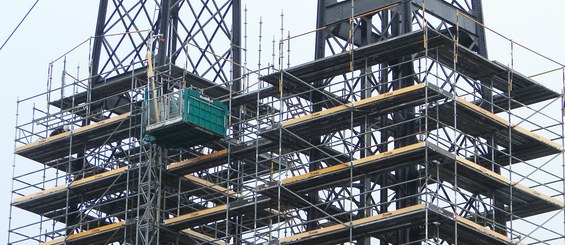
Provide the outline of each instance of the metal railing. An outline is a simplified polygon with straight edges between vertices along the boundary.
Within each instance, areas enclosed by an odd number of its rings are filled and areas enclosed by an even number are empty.
[[[183,112],[184,99],[183,90],[179,90],[170,93],[153,98],[146,99],[145,106],[145,122],[148,130],[155,129],[153,128],[159,127],[169,122],[175,121],[182,120]]]

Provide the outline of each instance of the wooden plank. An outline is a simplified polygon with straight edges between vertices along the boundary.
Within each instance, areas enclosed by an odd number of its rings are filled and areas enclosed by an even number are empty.
[[[94,181],[104,178],[109,177],[123,173],[127,167],[122,167],[117,169],[106,172],[81,179],[77,180],[73,182],[69,185],[63,185],[48,189],[35,193],[14,199],[12,203],[16,204],[20,202],[33,199],[59,191],[66,189],[67,187],[71,188],[87,184]]]
[[[68,236],[67,241],[71,241],[80,239],[86,237],[113,230],[117,230],[125,226],[125,224],[122,220],[122,222],[119,222],[103,226],[97,228],[74,234]]]
[[[65,240],[64,236],[63,238],[60,238],[49,241],[48,242],[40,243],[40,245],[55,245],[64,244]]]
[[[425,207],[424,204],[420,204],[411,206],[393,211],[355,220],[352,223],[353,227],[381,220],[386,219],[420,210],[424,210]],[[292,236],[281,238],[280,241],[282,243],[286,243],[297,240],[310,237],[318,236],[331,233],[336,231],[345,230],[349,229],[349,223],[342,223],[318,229],[297,234]]]
[[[340,105],[335,107],[329,108],[325,110],[309,114],[296,118],[285,121],[281,124],[285,127],[300,123],[306,121],[312,120],[317,118],[334,114],[350,109],[350,103],[346,104],[348,105]]]
[[[359,219],[353,221],[354,226],[358,225],[362,225],[368,223],[384,219],[390,218],[408,213],[410,213],[416,211],[424,210],[426,205],[422,204],[419,204],[411,206],[392,211],[383,213],[376,215]]]
[[[517,131],[523,134],[535,139],[540,142],[548,145],[560,151],[562,150],[562,148],[560,144],[554,142],[549,139],[534,133],[526,129],[516,125],[512,127]]]
[[[238,193],[228,189],[221,186],[205,180],[194,176],[192,175],[184,175],[185,178],[198,184],[204,186],[211,188],[219,192],[224,193],[228,193],[229,196],[233,198],[237,198]],[[286,214],[275,209],[267,208],[264,209],[264,210],[274,215],[281,215],[290,218],[290,215]]]
[[[15,205],[18,203],[25,201],[30,200],[46,195],[59,191],[65,190],[67,187],[67,185],[60,185],[62,186],[57,186],[53,188],[48,189],[35,193],[17,198],[12,201],[12,204]]]
[[[192,175],[186,175],[183,177],[199,185],[213,189],[221,193],[227,194],[231,197],[235,198],[237,197],[237,193],[221,186],[205,180],[194,176]]]
[[[75,187],[81,185],[101,179],[124,173],[126,171],[127,167],[123,167],[116,169],[98,174],[85,178],[73,181],[71,184],[71,187]]]
[[[72,133],[77,134],[95,129],[99,127],[104,125],[109,124],[126,119],[130,114],[129,112],[128,112],[115,117],[111,118],[92,124],[79,128],[76,130],[70,132],[74,132]]]
[[[521,184],[515,183],[513,182],[514,187],[522,191],[530,194],[545,201],[553,204],[558,206],[562,208],[564,207],[564,203],[555,198],[549,196],[532,189],[525,186]]]
[[[385,100],[418,90],[422,90],[426,88],[424,83],[420,83],[415,85],[414,85],[395,90],[381,94],[355,102],[353,102],[353,107],[358,107],[374,103],[383,100]]]
[[[511,242],[510,238],[507,237],[501,234],[482,226],[467,219],[457,215],[456,219],[460,224],[458,225],[464,225],[473,230],[488,237],[496,239],[504,243],[509,244],[516,244]]]
[[[210,154],[204,155],[197,157],[188,159],[170,164],[167,166],[167,170],[172,171],[176,170],[175,169],[189,165],[196,164],[203,161],[227,155],[227,149],[222,149],[224,150],[217,151]]]
[[[426,208],[425,204],[416,204],[418,205],[411,206],[393,211],[380,214],[355,220],[351,222],[353,228],[365,226],[375,222],[383,222],[388,219],[395,217],[409,214],[420,211],[424,211]],[[350,228],[349,223],[342,223],[311,231],[300,233],[292,236],[286,237],[280,239],[281,244],[292,242],[302,239],[319,237],[320,236],[329,235],[336,232],[342,232],[346,231]],[[462,217],[458,216],[455,218],[459,223],[459,225],[464,226],[480,234],[499,241],[502,243],[511,244],[510,238],[507,237],[487,228],[482,226]]]
[[[345,230],[349,228],[350,227],[346,224],[336,224],[338,225],[334,225],[314,230],[301,233],[298,234],[293,236],[287,237],[282,238],[279,240],[281,244],[287,243],[296,240],[308,237],[316,236],[321,235],[328,233],[335,232],[333,231]]]
[[[398,148],[393,150],[377,154],[367,157],[359,159],[354,161],[353,165],[356,166],[360,166],[365,164],[374,162],[378,160],[389,158],[399,154],[405,153],[416,150],[421,149],[425,147],[425,143],[423,142],[419,142],[414,144],[413,144],[403,147]]]
[[[283,126],[289,126],[322,117],[338,113],[359,107],[364,106],[384,100],[390,99],[394,97],[398,96],[417,90],[425,88],[423,83],[422,83],[400,89],[385,93],[372,97],[364,99],[359,101],[347,103],[347,104],[334,107],[321,111],[313,113],[300,117],[288,120],[282,123]]]
[[[484,167],[470,161],[461,156],[457,156],[456,159],[459,163],[475,170],[476,171],[486,175],[499,181],[508,184],[510,184],[509,180],[499,174],[496,173]]]
[[[92,124],[79,128],[73,131],[69,131],[45,138],[32,143],[21,146],[16,148],[15,152],[18,153],[38,146],[44,144],[64,138],[68,137],[72,134],[75,135],[92,130],[99,127],[104,125],[109,124],[125,119],[129,116],[129,113],[125,113],[118,116],[111,118]]]
[[[392,157],[396,155],[404,153],[423,148],[426,145],[422,142],[395,149],[387,152],[376,154],[371,156],[356,160],[352,163],[354,167],[360,166],[380,160]],[[349,162],[345,162],[340,164],[314,171],[282,180],[282,185],[287,184],[307,179],[314,178],[318,176],[328,174],[334,172],[340,171],[348,168],[350,164]]]
[[[72,131],[68,131],[53,136],[41,139],[37,141],[33,142],[29,144],[23,145],[15,149],[15,153],[17,154],[20,152],[30,149],[49,142],[58,140],[64,138],[68,137],[71,135]]]
[[[564,206],[563,202],[539,192],[532,189],[523,185],[518,183],[512,182],[507,178],[488,169],[457,155],[456,159],[459,163],[475,170],[490,177],[499,181],[509,186],[513,186],[517,189],[523,192],[528,193],[531,195],[561,207],[565,207]]]
[[[303,180],[312,178],[329,173],[339,171],[348,168],[349,164],[350,163],[343,163],[341,164],[340,164],[310,172],[300,175],[284,179],[282,182],[283,185],[286,184]]]
[[[472,110],[501,124],[501,126],[507,127],[511,124],[509,122],[499,116],[488,111],[472,103],[468,102],[462,98],[458,97],[456,98],[456,102]],[[547,145],[560,151],[562,150],[562,146],[544,137],[534,133],[526,129],[516,125],[511,126],[518,132],[537,141]]]
[[[215,207],[190,213],[182,215],[172,218],[164,220],[164,225],[169,225],[194,219],[198,217],[207,215],[220,212],[227,210],[227,205],[221,205]]]
[[[488,111],[472,103],[471,103],[460,97],[456,97],[456,102],[464,106],[485,116],[493,120],[498,122],[502,125],[504,126],[508,126],[509,125],[508,121],[505,120],[499,116]]]
[[[206,242],[206,244],[226,245],[228,244],[225,242],[206,235],[199,232],[197,232],[191,229],[185,229],[180,231],[183,233],[199,240],[202,241]]]

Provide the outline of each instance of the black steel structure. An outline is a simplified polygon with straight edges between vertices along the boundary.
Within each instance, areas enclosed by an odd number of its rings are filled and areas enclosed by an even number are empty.
[[[47,92],[18,102],[18,111],[33,110],[32,117],[17,124],[15,153],[19,158],[14,180],[9,244],[465,244],[559,244],[565,242],[564,210],[564,124],[561,113],[564,95],[547,81],[564,81],[565,67],[534,52],[532,61],[552,64],[533,76],[523,75],[514,64],[514,52],[532,50],[503,37],[512,46],[510,62],[491,61],[487,54],[487,33],[491,30],[484,25],[481,0],[317,0],[317,18],[311,31],[293,36],[285,33],[281,22],[280,40],[273,40],[273,62],[252,71],[247,65],[248,43],[247,5],[255,3],[243,0],[176,1],[168,0],[140,1],[100,0],[95,32],[88,48],[88,75],[72,77],[66,64],[74,57],[50,63]],[[203,103],[221,102],[227,109],[225,137],[216,135],[202,124],[192,128],[195,137],[210,137],[204,143],[190,137],[170,138],[166,144],[147,133],[149,125],[163,125],[170,132],[186,130],[166,121],[166,117],[177,114],[186,88],[199,94]],[[290,66],[291,43],[306,36],[313,37],[310,62]],[[38,220],[18,220],[18,213],[33,214]],[[47,111],[35,107],[36,100],[47,101]],[[52,75],[62,70],[61,87]],[[198,112],[204,118],[212,118],[208,111]],[[174,141],[183,138],[199,144]],[[260,43],[264,32],[260,23]]]

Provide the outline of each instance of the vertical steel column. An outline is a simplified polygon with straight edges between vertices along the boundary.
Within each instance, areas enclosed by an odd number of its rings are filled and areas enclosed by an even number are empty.
[[[380,186],[379,200],[381,204],[379,207],[379,212],[384,213],[388,211],[388,177],[391,172],[385,172],[379,176],[380,180],[379,184]],[[384,69],[389,66],[388,62],[380,64],[379,85],[378,90],[379,94],[382,94],[388,92],[388,84],[389,80],[388,73],[388,69]],[[382,34],[385,38],[389,33],[385,31],[388,26],[390,20],[389,15],[391,10],[384,10],[381,14],[381,26]],[[384,143],[388,141],[390,134],[388,129],[384,129],[386,130],[381,130],[380,141],[381,143],[379,151],[384,152],[388,151],[388,144]],[[387,128],[389,120],[388,121],[389,114],[383,114],[379,120],[382,128]],[[384,239],[379,242],[383,245],[388,244]]]
[[[485,31],[485,27],[481,25],[476,23],[475,26],[476,26],[477,36],[477,52],[481,55],[488,58],[487,45]],[[472,0],[472,13],[473,15],[479,23],[484,23],[484,18],[482,6],[482,0]]]
[[[103,38],[105,27],[107,10],[108,4],[108,0],[100,0],[97,20],[94,39],[93,46],[91,62],[92,62],[90,69],[90,76],[92,80],[89,82],[96,82],[98,78],[98,72],[100,61],[102,49],[102,44],[104,37]]]
[[[232,90],[237,92],[241,91],[241,78],[242,74],[241,59],[241,44],[242,40],[241,31],[241,21],[242,23],[241,14],[242,11],[241,6],[241,0],[232,0],[232,42],[231,46],[233,58],[232,68],[233,72],[233,81]]]
[[[315,59],[322,59],[325,55],[325,48],[326,34],[325,30],[317,30],[315,37]],[[317,11],[316,28],[322,28],[325,24],[325,0],[318,0],[317,7]],[[307,221],[306,230],[313,230],[318,227],[318,223],[313,221],[318,218],[318,211],[314,208],[307,208]],[[309,169],[310,172],[315,171],[321,168],[319,161],[321,157],[319,152],[315,149],[311,149],[309,153],[310,162]],[[310,93],[312,105],[312,112],[322,111],[322,98],[320,93],[314,91]],[[309,202],[316,203],[319,198],[318,191],[313,191],[308,193],[307,192]],[[309,140],[311,144],[317,146],[321,144],[321,140],[320,137],[315,137]],[[323,87],[324,80],[314,82],[314,87],[319,88]]]
[[[241,46],[242,39],[241,30],[241,21],[242,23],[241,15],[242,11],[241,6],[241,0],[232,0],[232,19],[231,42],[230,46],[232,58],[231,68],[232,72],[231,77],[232,82],[231,87],[232,96],[239,94],[242,90],[241,75],[242,77]],[[242,170],[242,162],[238,160],[233,160],[230,164],[232,169],[237,170],[231,172],[231,176],[228,180],[228,189],[230,184],[233,184],[233,190],[240,193],[243,189],[243,180],[240,174]],[[234,240],[233,244],[242,244],[243,242],[242,236],[243,228],[243,215],[232,216],[230,223],[237,224],[233,229],[229,229],[234,233],[227,236],[232,235]],[[237,118],[238,123],[233,125],[233,137],[239,142],[242,136],[241,132],[242,126],[240,122],[242,110],[238,107],[231,107],[231,115]],[[235,183],[230,182],[231,179],[236,179]]]
[[[492,80],[481,81],[480,94],[483,99],[489,102],[488,104],[483,104],[482,107],[489,111],[494,112],[493,99],[493,95]],[[475,24],[477,32],[477,53],[487,58],[488,58],[487,44],[484,25]],[[506,224],[505,204],[496,198],[493,197],[494,210],[493,211],[495,224]],[[497,143],[493,134],[487,141],[487,144],[490,145],[487,152],[493,162],[490,167],[496,173],[500,174],[501,170],[500,166],[496,164],[497,160],[497,153],[495,147]],[[482,6],[482,0],[472,0],[472,13],[473,15],[479,23],[484,23],[484,20]],[[505,235],[507,234],[506,230],[502,227],[496,226],[494,228],[496,232]]]
[[[170,31],[169,24],[171,20],[171,8],[169,0],[161,0],[160,13],[158,21],[160,22],[155,25],[159,27],[159,31],[157,34],[159,35],[158,42],[158,51],[156,57],[156,66],[160,66],[165,65],[170,52],[168,45],[170,41]]]
[[[396,171],[396,176],[400,183],[405,183],[400,186],[399,194],[397,192],[397,208],[402,208],[418,204],[418,183],[414,181],[418,178],[418,173],[417,166],[411,166],[404,169]],[[394,81],[393,86],[394,91],[414,84],[414,70],[411,56],[405,57],[399,57],[399,61],[400,65],[393,69],[393,77]],[[396,15],[396,17],[393,21],[392,36],[396,36],[408,33],[412,31],[412,21],[411,0],[402,0],[400,7],[400,16]],[[408,123],[404,123],[397,127],[395,134],[395,149],[418,142],[416,136],[414,135],[416,126],[414,121]],[[409,243],[417,240],[418,233],[418,229],[414,229],[408,228],[399,232],[398,237],[398,243]],[[410,108],[403,111],[393,117],[394,124],[412,120],[415,116],[415,108]]]
[[[367,217],[371,216],[371,212],[369,200],[370,200],[371,180],[369,176],[365,175],[360,179],[360,192],[362,193],[359,197],[361,217]],[[360,126],[360,145],[361,149],[360,154],[361,158],[367,157],[371,155],[370,146],[371,148],[371,128],[366,117],[365,120]],[[371,71],[370,67],[365,66],[360,70],[361,74],[360,76],[361,90],[361,99],[365,99],[371,97],[371,93],[372,89],[370,80],[368,78]],[[363,46],[372,43],[372,32],[371,23],[364,19],[361,22],[361,37],[360,44]],[[364,236],[358,240],[357,244],[370,245],[370,236]],[[369,15],[367,18],[371,18]]]
[[[179,55],[180,54],[174,51],[178,49],[178,43],[175,41],[178,36],[176,32],[178,29],[179,20],[180,2],[176,1],[175,3],[170,6],[170,29],[169,27],[170,32],[169,36],[171,41],[170,44],[169,55],[171,56],[171,63],[176,63],[176,61]]]

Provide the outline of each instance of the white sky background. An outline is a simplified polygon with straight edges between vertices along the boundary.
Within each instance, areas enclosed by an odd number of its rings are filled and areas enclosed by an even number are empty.
[[[16,106],[17,97],[24,98],[46,91],[47,69],[49,62],[92,35],[94,31],[99,1],[58,0],[54,1],[41,0],[9,42],[0,53],[0,74],[3,94],[0,98],[1,102],[0,137],[0,156],[2,160],[0,174],[0,244],[7,244],[7,233],[12,171]],[[556,0],[531,1],[485,0],[483,4],[486,25],[503,34],[560,62],[565,62],[565,34],[563,30],[565,2]],[[291,35],[313,30],[315,26],[316,0],[247,0],[248,14],[249,57],[256,57],[259,16],[263,16],[263,51],[269,55],[264,55],[263,64],[270,62],[272,36],[279,38],[281,9],[285,14],[285,29],[291,31]],[[20,0],[16,1],[2,0],[0,6],[0,42],[3,42],[35,1],[31,0]],[[312,41],[310,47],[291,45],[291,66],[312,59],[314,53]],[[509,57],[509,50],[493,44],[489,44],[490,59],[498,57]],[[544,81],[538,81],[556,90],[561,87],[560,80],[551,80],[552,85]],[[45,109],[45,101],[39,101],[37,106]],[[80,64],[82,68],[81,73],[86,74],[86,64]],[[522,61],[521,68],[530,65],[526,61]],[[28,164],[28,161],[18,160],[17,164]],[[523,72],[527,75],[533,74],[537,70]],[[256,68],[256,60],[248,66]],[[501,59],[501,63],[508,64],[508,60]],[[54,74],[56,82],[61,74]],[[73,68],[78,64],[70,64]],[[27,110],[19,113],[29,113]],[[26,217],[13,217],[17,219]]]

